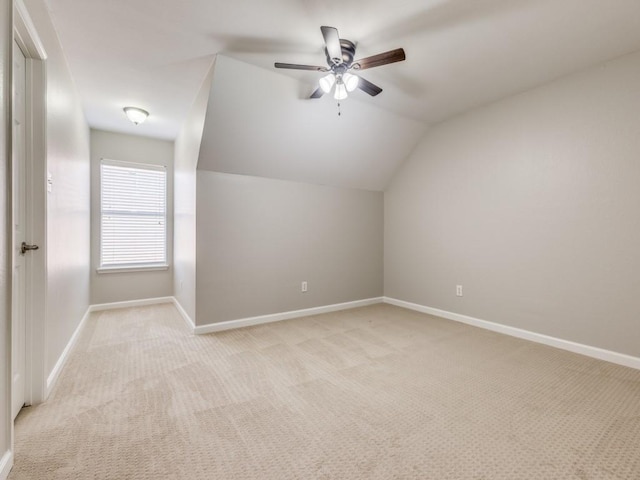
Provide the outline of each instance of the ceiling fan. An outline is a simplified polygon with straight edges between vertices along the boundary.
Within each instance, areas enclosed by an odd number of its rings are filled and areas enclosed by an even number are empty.
[[[307,70],[329,73],[318,81],[320,86],[312,93],[311,98],[320,98],[326,93],[330,93],[335,84],[334,99],[339,100],[347,98],[348,94],[358,88],[371,96],[375,96],[382,92],[382,88],[351,72],[367,69],[405,60],[405,51],[400,48],[354,61],[356,47],[354,43],[348,40],[339,38],[338,30],[334,27],[322,26],[321,30],[326,45],[325,50],[328,67],[292,64],[276,62],[275,67],[284,69]]]

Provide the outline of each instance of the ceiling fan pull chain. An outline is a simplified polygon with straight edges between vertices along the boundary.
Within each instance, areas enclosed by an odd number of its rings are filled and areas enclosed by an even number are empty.
[[[338,114],[338,116],[341,116],[341,107],[340,109],[341,105],[340,102],[337,102]]]

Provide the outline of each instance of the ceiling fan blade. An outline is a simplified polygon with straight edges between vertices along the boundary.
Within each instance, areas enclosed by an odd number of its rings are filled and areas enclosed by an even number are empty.
[[[309,98],[312,99],[314,99],[322,97],[324,94],[324,90],[323,92],[322,88],[318,87],[311,95]]]
[[[277,62],[274,64],[275,68],[289,69],[302,70],[307,70],[324,72],[329,70],[325,67],[305,65],[293,64]]]
[[[353,62],[353,68],[361,70],[376,67],[405,60],[406,58],[404,50],[401,48],[368,57]]]
[[[368,94],[372,96],[376,96],[383,91],[380,87],[359,76],[358,88]]]
[[[326,46],[327,51],[330,57],[335,64],[339,64],[343,62],[342,49],[340,43],[339,35],[337,29],[333,27],[321,26],[321,30],[323,35]]]

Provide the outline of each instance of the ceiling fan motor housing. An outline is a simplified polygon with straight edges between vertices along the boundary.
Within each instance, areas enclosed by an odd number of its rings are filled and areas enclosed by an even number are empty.
[[[356,47],[354,43],[348,40],[344,39],[340,39],[340,43],[342,54],[342,61],[337,65],[343,64],[349,67],[353,61],[355,54]],[[325,52],[328,64],[332,66],[336,65],[328,52],[327,48],[325,48]]]

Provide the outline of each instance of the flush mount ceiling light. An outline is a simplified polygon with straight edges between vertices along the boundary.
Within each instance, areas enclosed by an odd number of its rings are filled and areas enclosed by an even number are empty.
[[[320,98],[326,93],[330,93],[335,85],[334,98],[340,100],[347,98],[348,94],[358,88],[371,96],[375,96],[382,92],[381,88],[365,79],[350,72],[376,67],[405,60],[405,51],[400,48],[354,61],[356,49],[356,45],[351,41],[339,38],[337,28],[322,26],[321,30],[325,43],[325,51],[327,63],[327,67],[319,66],[294,64],[275,62],[275,68],[316,71],[329,73],[319,80],[319,87],[312,94],[310,98]]]
[[[137,107],[132,107],[124,107],[123,110],[130,121],[136,125],[138,125],[142,123],[146,120],[149,115],[147,111]]]

